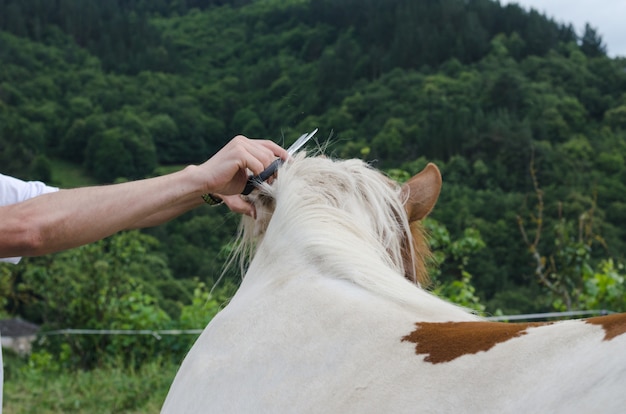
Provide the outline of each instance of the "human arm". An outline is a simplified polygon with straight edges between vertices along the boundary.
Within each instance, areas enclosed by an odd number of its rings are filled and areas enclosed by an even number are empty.
[[[252,140],[239,136],[233,139],[216,154],[203,164],[189,166],[178,172],[159,177],[118,184],[65,190],[39,196],[20,203],[0,207],[0,257],[41,255],[78,246],[104,238],[121,230],[159,224],[202,204],[201,194],[216,193],[225,196],[239,194],[244,187],[249,173],[258,174],[277,157],[287,159],[287,152],[272,141]]]

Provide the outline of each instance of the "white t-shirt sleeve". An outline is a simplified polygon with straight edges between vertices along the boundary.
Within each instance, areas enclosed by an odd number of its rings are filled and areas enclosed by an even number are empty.
[[[40,195],[53,192],[58,191],[58,188],[49,186],[39,181],[24,181],[8,176],[0,174],[0,206],[18,203]],[[0,258],[0,261],[17,264],[21,258],[19,257],[15,257],[11,258]]]

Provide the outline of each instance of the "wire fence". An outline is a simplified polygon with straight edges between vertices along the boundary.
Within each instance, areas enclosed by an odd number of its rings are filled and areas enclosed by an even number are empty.
[[[113,329],[107,330],[85,329],[63,329],[54,331],[40,332],[39,336],[70,335],[149,335],[159,340],[166,335],[199,335],[204,329],[191,329],[149,330],[127,330]],[[593,316],[601,316],[617,313],[609,310],[589,310],[587,311],[577,311],[555,312],[512,315],[502,315],[486,317],[485,319],[489,321],[505,321],[509,322],[514,321],[537,320],[559,318],[564,319],[569,319]]]
[[[561,318],[571,319],[590,316],[602,316],[617,313],[609,310],[589,310],[587,311],[571,311],[559,312],[537,313],[529,314],[493,316],[485,318],[490,321],[509,321],[532,320],[542,319]]]
[[[42,332],[38,334],[43,336],[64,335],[150,335],[160,340],[165,335],[199,335],[204,329],[166,330],[123,330],[117,329],[107,330],[85,329],[63,329],[62,330],[58,330]]]

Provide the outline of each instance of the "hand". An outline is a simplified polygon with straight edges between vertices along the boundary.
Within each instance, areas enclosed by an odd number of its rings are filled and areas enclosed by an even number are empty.
[[[256,218],[256,211],[254,205],[248,202],[245,198],[240,195],[231,195],[227,196],[219,195],[223,200],[230,210],[236,213],[243,214]]]
[[[246,184],[249,174],[258,175],[278,157],[285,160],[289,157],[287,151],[272,141],[266,140],[252,140],[242,136],[237,136],[206,162],[199,166],[206,178],[206,192],[219,194],[224,196],[240,194]],[[232,199],[233,208],[239,208],[239,203]]]

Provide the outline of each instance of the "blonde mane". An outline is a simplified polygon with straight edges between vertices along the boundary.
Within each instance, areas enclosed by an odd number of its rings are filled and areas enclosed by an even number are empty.
[[[324,157],[307,157],[301,153],[279,170],[278,178],[271,184],[265,183],[249,197],[257,211],[257,219],[243,217],[234,254],[239,257],[242,273],[246,271],[257,255],[266,258],[296,255],[321,268],[323,272],[350,280],[370,290],[406,301],[405,294],[398,291],[406,289],[406,279],[423,284],[427,279],[425,262],[431,255],[420,222],[409,223],[404,206],[407,197],[398,184],[360,160],[334,160]]]

